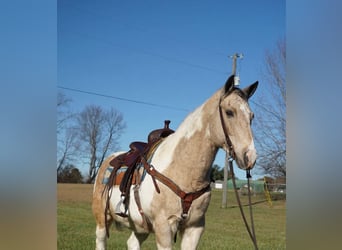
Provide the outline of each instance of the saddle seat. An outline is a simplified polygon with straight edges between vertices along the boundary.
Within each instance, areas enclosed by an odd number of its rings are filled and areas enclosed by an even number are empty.
[[[148,150],[147,147],[148,147],[148,143],[137,141],[136,142],[132,142],[129,146],[130,147],[132,151],[136,151],[142,153],[142,154]]]

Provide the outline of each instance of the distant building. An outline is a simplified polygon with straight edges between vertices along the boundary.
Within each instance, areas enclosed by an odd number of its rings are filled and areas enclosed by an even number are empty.
[[[252,180],[250,181],[251,191],[252,191],[256,193],[260,193],[264,192],[264,181],[258,180]],[[247,180],[236,180],[236,185],[238,190],[245,190],[247,186]],[[214,182],[216,183],[212,183],[211,186],[212,189],[223,189],[223,181],[219,180],[218,180]],[[234,189],[233,185],[232,180],[228,180],[228,185],[227,183],[228,190],[232,190]]]
[[[213,185],[211,187],[215,189],[223,189],[223,181],[219,180],[215,181],[216,182],[211,184]]]

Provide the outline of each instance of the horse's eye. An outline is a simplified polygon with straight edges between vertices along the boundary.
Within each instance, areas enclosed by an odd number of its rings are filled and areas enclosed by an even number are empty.
[[[226,110],[226,113],[228,117],[233,117],[234,115],[233,111],[231,110]]]

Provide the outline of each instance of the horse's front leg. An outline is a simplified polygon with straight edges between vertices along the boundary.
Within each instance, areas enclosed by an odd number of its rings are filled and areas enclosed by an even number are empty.
[[[174,237],[178,230],[179,221],[180,219],[179,218],[175,216],[170,216],[167,220],[167,218],[163,216],[159,216],[154,222],[154,226],[156,242],[158,250],[171,250],[172,248]]]
[[[155,237],[157,248],[159,250],[171,250],[172,248],[172,234],[171,229],[166,220],[158,222],[156,222],[154,227],[155,229]]]
[[[205,219],[203,218],[199,224],[195,226],[187,227],[181,230],[180,234],[181,236],[181,249],[184,250],[196,250],[199,243],[200,238],[204,230],[204,225]]]
[[[141,245],[147,238],[149,234],[147,232],[146,234],[133,232],[132,233],[127,242],[127,246],[129,250],[140,250]]]

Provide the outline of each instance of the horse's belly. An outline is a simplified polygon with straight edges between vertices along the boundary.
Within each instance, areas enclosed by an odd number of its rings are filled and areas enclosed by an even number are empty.
[[[131,188],[130,195],[130,200],[129,204],[128,213],[129,218],[118,215],[117,212],[125,212],[124,209],[124,204],[122,203],[121,196],[121,192],[118,187],[114,187],[112,193],[110,201],[110,212],[115,221],[126,227],[127,227],[140,233],[148,233],[147,229],[144,224],[143,218],[139,211],[134,195],[134,190],[135,189]],[[149,210],[146,206],[143,210],[145,214],[145,210],[148,214]],[[144,201],[144,198],[139,195],[141,201]],[[133,222],[134,226],[132,224]]]

